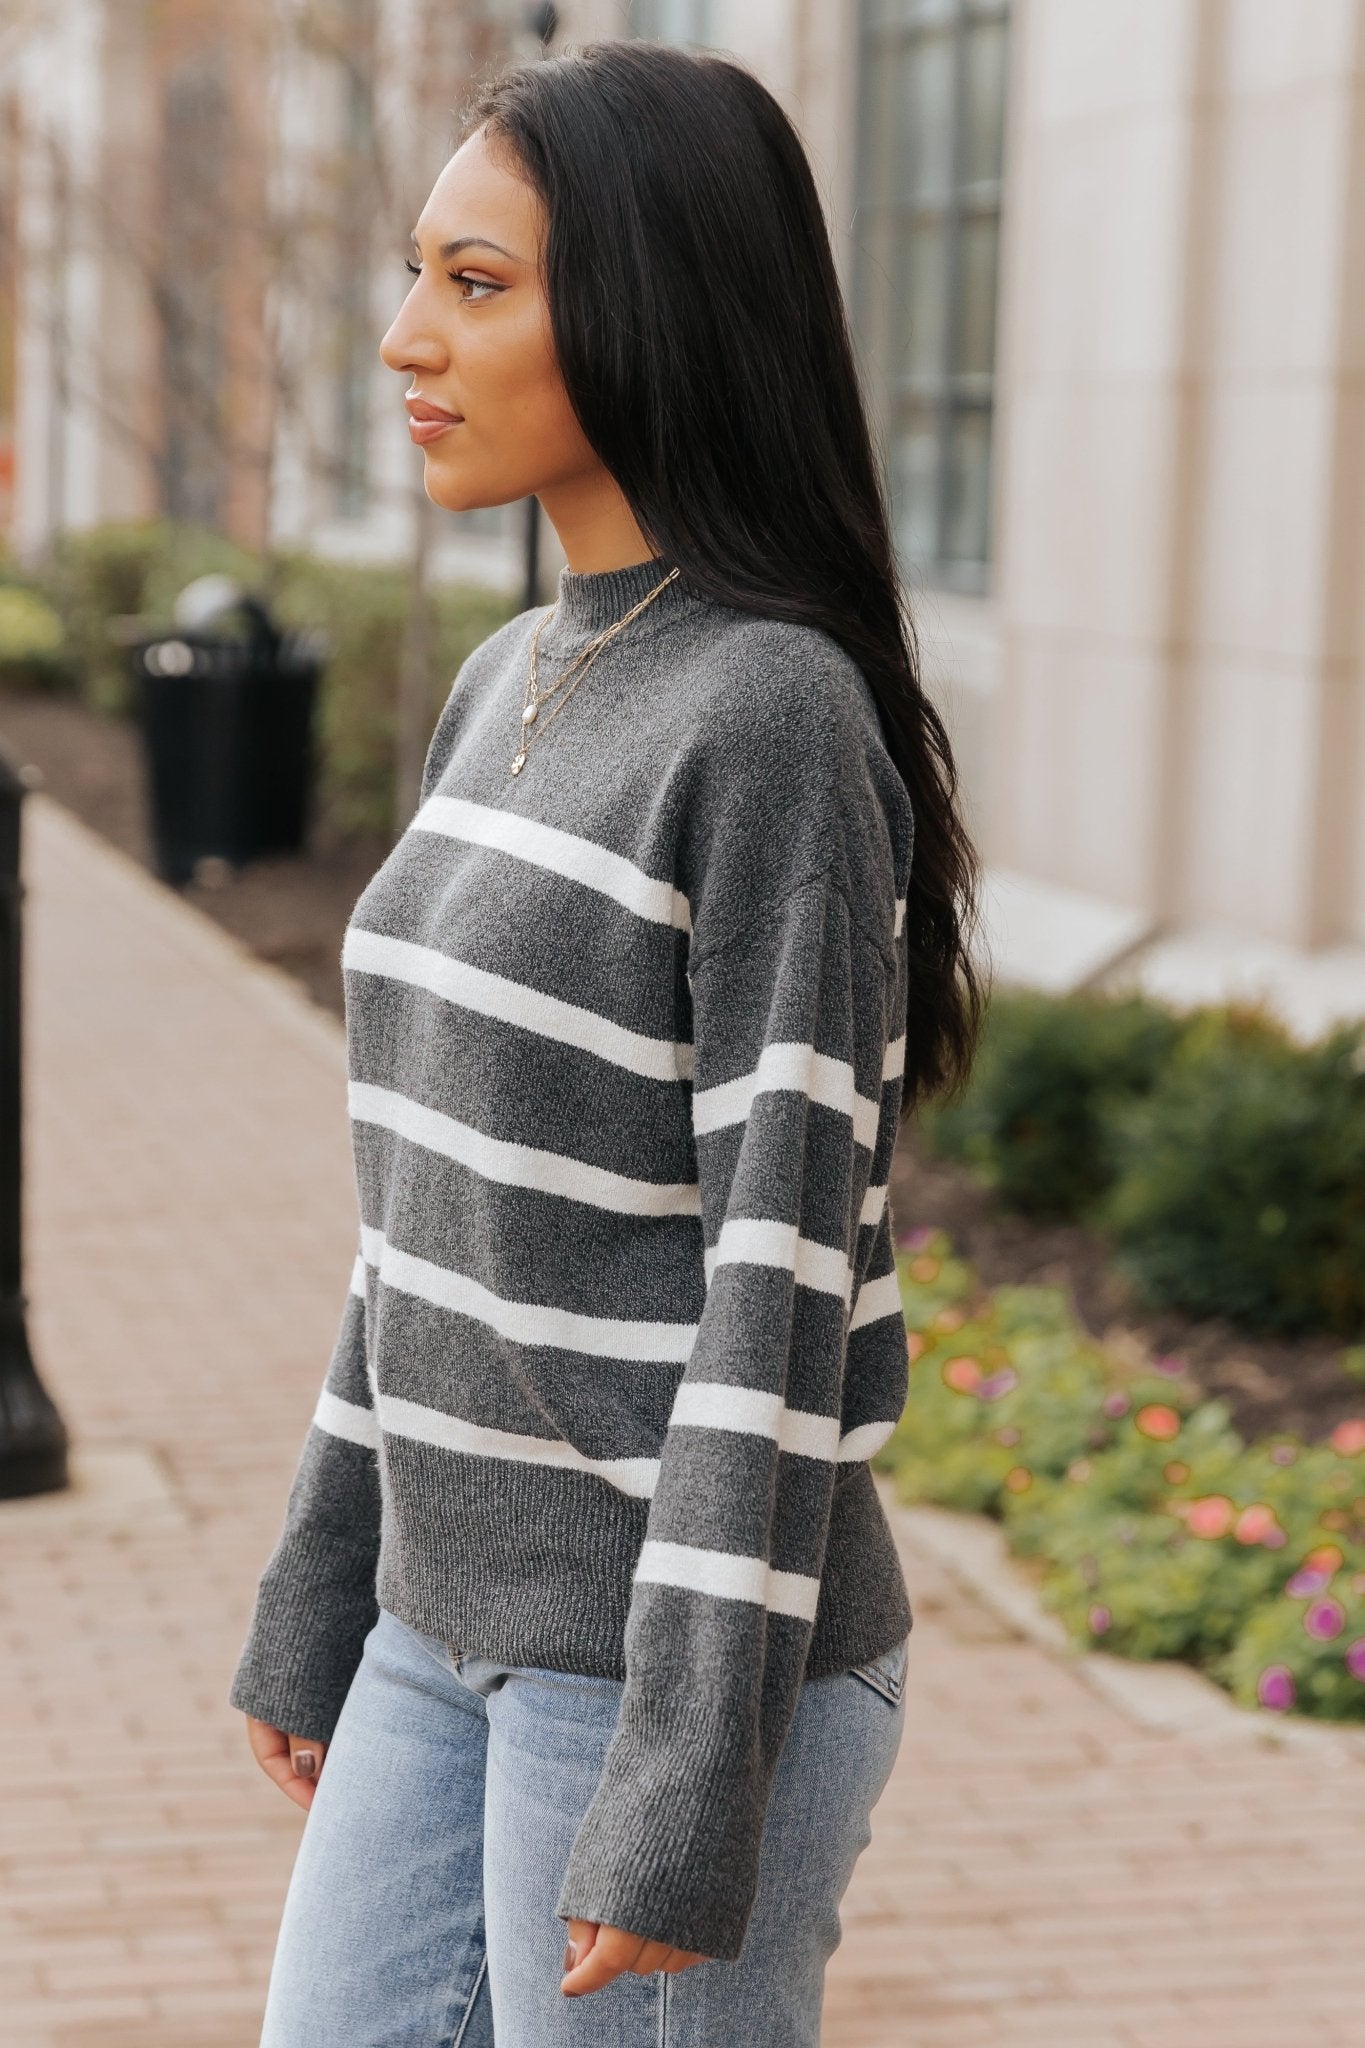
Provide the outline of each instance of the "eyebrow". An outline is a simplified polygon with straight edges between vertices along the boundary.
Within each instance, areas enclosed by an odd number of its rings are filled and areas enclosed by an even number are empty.
[[[518,262],[523,260],[501,246],[485,238],[474,236],[465,236],[442,244],[438,252],[438,259],[444,261],[468,247],[480,246],[491,249]],[[420,255],[420,247],[415,230],[410,235],[411,243]]]

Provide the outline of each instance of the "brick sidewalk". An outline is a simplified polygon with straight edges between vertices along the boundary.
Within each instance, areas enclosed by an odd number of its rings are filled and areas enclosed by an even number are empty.
[[[329,1351],[354,1255],[354,1202],[337,1027],[42,796],[26,805],[29,1328],[40,1366],[77,1439],[84,1483],[70,1496],[0,1505],[0,1723],[6,1769],[0,1820],[0,2048],[254,2048],[272,1942],[301,1818],[257,1773],[223,1694]],[[1137,1730],[1046,1652],[1014,1637],[924,1558],[906,1552],[916,1611],[907,1742],[844,1908],[845,1940],[830,1968],[825,2048],[1360,2048],[1365,2032],[1359,1767]]]

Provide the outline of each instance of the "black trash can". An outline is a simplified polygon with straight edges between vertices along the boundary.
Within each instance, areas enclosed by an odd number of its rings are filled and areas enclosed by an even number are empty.
[[[233,633],[206,625],[174,628],[130,643],[157,873],[176,886],[192,879],[198,860],[211,855],[238,867],[262,855],[303,850],[311,820],[316,770],[314,736],[317,689],[326,649],[321,635],[280,632],[259,600],[245,595],[233,607],[240,630]]]

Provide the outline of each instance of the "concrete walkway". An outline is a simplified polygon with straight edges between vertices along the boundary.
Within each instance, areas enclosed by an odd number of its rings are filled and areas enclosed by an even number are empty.
[[[0,2048],[254,2048],[276,1923],[302,1817],[258,1774],[224,1692],[335,1331],[353,1257],[354,1207],[338,1027],[40,794],[26,804],[29,1297],[34,1354],[76,1437],[79,1486],[68,1496],[0,1505]],[[1360,2048],[1365,2033],[1360,1806],[1365,1766],[1145,1730],[1040,1646],[1014,1635],[908,1542],[905,1563],[916,1605],[907,1742],[844,1908],[845,1940],[830,1968],[825,2048]]]

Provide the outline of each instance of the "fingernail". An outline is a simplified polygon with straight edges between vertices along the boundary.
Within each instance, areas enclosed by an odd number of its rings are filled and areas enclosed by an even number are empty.
[[[294,1753],[294,1767],[296,1774],[309,1778],[313,1777],[316,1767],[316,1754],[310,1750],[301,1750]]]
[[[567,1944],[565,1949],[563,1967],[566,1973],[577,1965],[578,1956],[577,1943],[571,1939]]]

